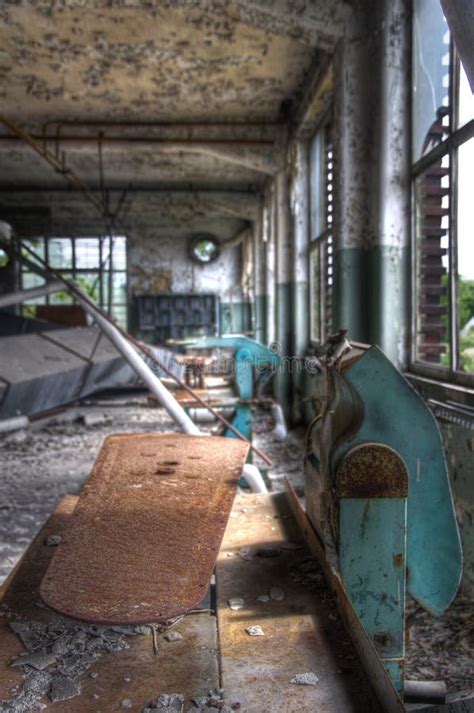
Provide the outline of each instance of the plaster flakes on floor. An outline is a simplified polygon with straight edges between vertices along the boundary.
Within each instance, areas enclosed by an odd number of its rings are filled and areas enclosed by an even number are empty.
[[[300,685],[316,686],[319,682],[319,678],[312,672],[303,673],[297,674],[290,680],[290,683]]]
[[[269,595],[270,593],[270,598],[276,601],[282,601],[285,597],[285,595],[284,590],[278,587],[272,587],[270,590]]]
[[[46,707],[42,700],[47,694],[53,702],[67,700],[76,696],[81,692],[81,678],[103,653],[119,652],[129,648],[125,638],[125,633],[129,636],[148,634],[148,627],[144,633],[143,627],[118,627],[119,631],[107,627],[91,625],[81,625],[58,617],[47,624],[33,621],[13,620],[9,622],[10,627],[21,640],[28,653],[13,660],[10,665],[21,667],[26,676],[23,686],[9,701],[5,701],[0,707],[1,713],[25,713],[33,709],[37,705]],[[96,678],[98,673],[89,673],[90,678]]]
[[[248,627],[245,629],[246,633],[250,636],[264,636],[264,632],[261,626],[259,625],[255,625]]]
[[[171,631],[170,632],[164,635],[164,639],[169,642],[174,642],[182,640],[183,638],[182,634],[179,633],[179,632]]]
[[[228,600],[228,604],[231,610],[236,611],[243,609],[244,605],[244,599],[242,598],[236,597]]]

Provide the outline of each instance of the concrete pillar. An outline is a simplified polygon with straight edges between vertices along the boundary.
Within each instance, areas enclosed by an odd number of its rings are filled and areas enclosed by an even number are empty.
[[[293,244],[292,279],[293,285],[292,308],[292,340],[294,356],[302,356],[307,348],[309,339],[309,248],[310,235],[309,216],[309,148],[307,142],[298,141],[295,148],[295,176],[292,188],[291,202],[293,226]]]
[[[253,243],[254,253],[254,327],[255,339],[263,344],[267,344],[266,316],[267,300],[265,273],[265,244],[264,240],[265,218],[265,210],[263,207],[259,217],[254,223]]]
[[[292,299],[291,292],[293,272],[293,259],[292,236],[288,177],[286,171],[281,170],[275,176],[276,219],[276,303],[276,339],[279,344],[282,357],[292,357],[292,316],[291,311]],[[289,413],[291,384],[291,377],[288,364],[284,362],[275,379],[275,390],[277,399],[281,404],[286,413]]]
[[[266,226],[265,263],[266,292],[267,296],[266,309],[266,321],[267,343],[270,344],[274,342],[276,338],[275,321],[275,285],[276,233],[276,212],[275,205],[274,192],[273,187],[268,193],[266,203],[265,201],[267,219]]]
[[[407,295],[408,275],[409,207],[410,185],[409,172],[410,0],[370,0],[355,6],[344,40],[335,60],[335,189],[333,329],[347,328],[353,340],[377,343],[396,364],[402,367],[406,365],[407,351],[408,302]]]
[[[299,357],[303,356],[308,346],[310,333],[309,284],[309,253],[310,231],[309,200],[309,144],[305,141],[298,141],[295,146],[293,172],[294,177],[291,194],[291,201],[293,232],[292,293],[292,332],[291,337],[294,356]],[[301,406],[303,394],[302,373],[295,368],[292,377],[292,419],[295,423],[302,419]]]
[[[369,196],[370,184],[369,180],[373,129],[370,120],[372,109],[375,67],[370,65],[370,34],[366,25],[368,12],[362,6],[353,10],[344,39],[335,55],[335,143],[334,231],[333,329],[346,328],[353,339],[360,341],[367,341],[369,333],[366,309],[366,288],[368,281],[368,248],[370,244]]]
[[[410,199],[410,123],[409,119],[410,93],[410,42],[411,26],[410,0],[381,0],[380,9],[383,14],[380,20],[381,28],[379,100],[378,165],[378,217],[372,256],[372,273],[370,301],[371,315],[370,340],[379,344],[392,361],[402,368],[407,367],[409,336],[409,293],[410,277],[409,273]]]

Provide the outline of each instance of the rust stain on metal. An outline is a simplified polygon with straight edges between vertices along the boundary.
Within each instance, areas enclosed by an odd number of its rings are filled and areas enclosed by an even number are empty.
[[[235,439],[167,434],[124,434],[107,437],[74,512],[72,527],[67,530],[54,556],[41,585],[40,594],[47,605],[63,614],[80,620],[106,624],[140,624],[169,619],[191,609],[202,599],[209,582],[235,494],[240,474],[248,452],[248,444]],[[160,465],[167,448],[175,447],[180,459],[174,467]],[[157,477],[157,469],[167,470],[165,477]]]
[[[338,466],[336,474],[336,495],[340,498],[376,498],[391,497],[400,498],[407,497],[408,491],[408,475],[406,466],[403,460],[397,452],[389,447],[378,443],[366,443],[355,447],[347,452]]]
[[[403,566],[404,560],[404,558],[402,554],[398,554],[394,555],[393,560],[395,568],[399,569]]]
[[[159,639],[160,653],[158,670],[157,658],[153,654],[151,633],[127,637],[128,649],[99,656],[81,679],[81,693],[74,698],[52,704],[46,696],[42,701],[56,713],[90,713],[97,710],[108,711],[121,711],[121,700],[128,698],[134,702],[133,712],[140,710],[161,691],[180,691],[186,698],[186,711],[191,705],[190,698],[198,693],[203,693],[219,685],[218,663],[216,654],[217,644],[216,619],[208,613],[187,615],[176,628],[183,636],[183,640],[165,648]],[[2,602],[10,616],[0,617],[0,701],[9,700],[13,686],[21,688],[25,681],[22,669],[10,666],[12,659],[24,652],[24,647],[9,625],[10,620],[32,621],[56,627],[65,621],[47,607],[39,607],[39,587],[55,549],[43,544],[49,535],[60,534],[63,538],[72,526],[73,514],[78,498],[67,496],[61,502],[31,545],[5,584]],[[93,700],[93,695],[99,695],[97,702]]]

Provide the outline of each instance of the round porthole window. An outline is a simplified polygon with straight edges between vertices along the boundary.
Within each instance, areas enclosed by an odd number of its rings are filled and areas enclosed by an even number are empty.
[[[220,247],[218,242],[214,236],[207,234],[198,234],[193,237],[190,244],[191,256],[194,260],[202,264],[210,263],[218,257],[220,253]]]
[[[0,249],[0,268],[6,267],[9,263],[10,262],[10,258],[7,252],[2,249]]]

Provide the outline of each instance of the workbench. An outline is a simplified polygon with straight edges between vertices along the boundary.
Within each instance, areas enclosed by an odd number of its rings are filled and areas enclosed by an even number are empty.
[[[182,635],[174,641],[166,641],[164,633],[154,633],[151,627],[141,627],[144,633],[123,637],[129,647],[120,651],[102,652],[80,678],[80,695],[52,703],[46,696],[40,700],[56,713],[109,712],[128,709],[138,713],[161,693],[181,693],[185,698],[184,711],[193,710],[190,699],[222,686],[226,705],[240,704],[240,710],[255,713],[293,713],[323,711],[327,713],[365,713],[381,710],[373,701],[369,685],[337,611],[334,598],[326,586],[324,577],[307,549],[286,494],[270,495],[240,495],[236,497],[216,565],[216,585],[211,586],[211,603],[186,616],[169,630]],[[0,620],[0,700],[8,700],[14,687],[22,688],[24,681],[21,669],[9,666],[13,659],[26,650],[11,628],[11,621],[30,620],[53,626],[62,622],[80,629],[88,626],[64,619],[45,606],[39,596],[38,590],[55,548],[45,544],[50,535],[61,535],[70,524],[78,498],[68,496],[62,500],[3,586],[2,613]],[[318,677],[317,685],[296,685],[290,680],[302,673],[313,673]],[[230,609],[229,599],[244,598],[244,607],[239,610]],[[261,626],[264,636],[251,636],[245,631],[251,626]]]

